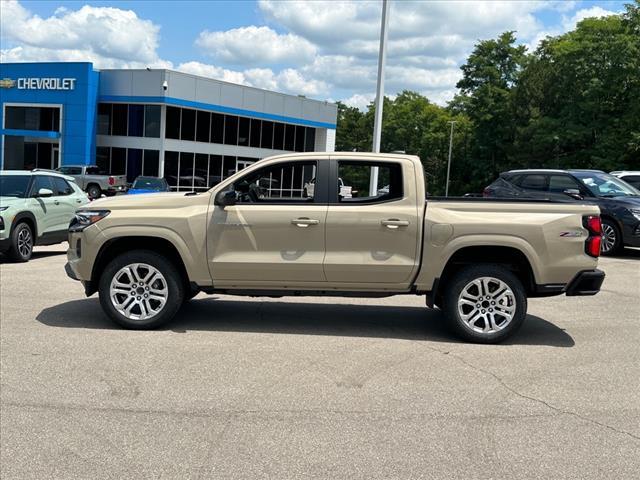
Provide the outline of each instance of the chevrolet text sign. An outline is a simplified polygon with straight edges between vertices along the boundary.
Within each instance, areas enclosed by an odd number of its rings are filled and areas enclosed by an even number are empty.
[[[74,90],[75,86],[76,78],[17,78],[17,89],[36,90]]]

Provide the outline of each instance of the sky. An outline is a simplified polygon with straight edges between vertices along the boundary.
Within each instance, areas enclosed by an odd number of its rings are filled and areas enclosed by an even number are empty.
[[[322,100],[339,101],[364,109],[375,97],[381,11],[381,1],[277,1],[273,0],[203,1],[68,1],[58,0],[36,1],[0,0],[0,62],[65,61],[92,61],[96,68],[165,68]],[[615,14],[623,10],[624,1],[413,1],[391,0],[388,36],[388,55],[385,73],[385,94],[392,96],[403,90],[418,91],[442,106],[456,94],[455,85],[461,75],[460,68],[478,40],[490,39],[507,30],[515,30],[518,42],[533,50],[542,38],[570,31],[582,18]]]

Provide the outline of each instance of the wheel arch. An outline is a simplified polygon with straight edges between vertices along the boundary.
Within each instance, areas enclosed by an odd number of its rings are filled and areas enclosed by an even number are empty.
[[[30,227],[32,231],[34,238],[34,245],[38,237],[38,230],[37,221],[35,217],[31,212],[27,211],[23,211],[16,214],[11,224],[11,232],[19,223],[23,222],[27,223]]]
[[[190,284],[187,269],[177,247],[169,240],[165,238],[154,236],[125,236],[111,239],[105,242],[101,247],[94,261],[91,276],[91,281],[86,293],[90,295],[96,292],[99,284],[99,280],[102,273],[111,259],[123,253],[134,250],[149,250],[160,254],[176,266],[186,286]]]

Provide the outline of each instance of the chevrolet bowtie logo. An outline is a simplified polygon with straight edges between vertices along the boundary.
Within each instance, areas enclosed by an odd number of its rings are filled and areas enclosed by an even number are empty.
[[[16,81],[12,79],[9,78],[5,78],[0,80],[0,88],[12,88],[16,85]]]

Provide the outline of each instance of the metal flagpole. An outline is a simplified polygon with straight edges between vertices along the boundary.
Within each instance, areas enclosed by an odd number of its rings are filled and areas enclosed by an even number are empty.
[[[381,136],[384,93],[384,71],[386,56],[387,32],[389,13],[389,0],[382,0],[382,13],[381,26],[380,43],[378,67],[376,99],[375,104],[375,114],[373,138],[373,152],[379,153]],[[372,167],[370,177],[369,196],[377,195],[378,171],[378,167]]]
[[[446,184],[445,191],[445,197],[448,197],[449,186],[450,170],[452,155],[452,145],[453,137],[454,125],[457,121],[450,121],[446,123],[451,123],[450,141],[449,150],[447,170]]]

